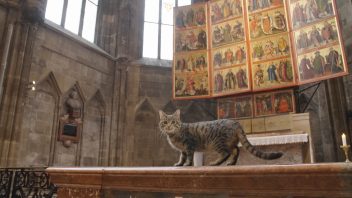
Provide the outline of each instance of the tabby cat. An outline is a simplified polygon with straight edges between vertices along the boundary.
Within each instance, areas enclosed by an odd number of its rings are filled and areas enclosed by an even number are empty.
[[[276,159],[282,156],[282,152],[265,153],[252,146],[248,140],[242,127],[239,122],[233,120],[225,119],[193,123],[182,123],[180,119],[180,110],[177,110],[174,114],[170,115],[165,114],[163,111],[159,111],[160,117],[159,127],[163,135],[167,135],[167,140],[172,147],[180,152],[180,157],[179,162],[174,165],[177,166],[191,166],[193,163],[193,155],[195,151],[203,151],[208,148],[211,148],[220,154],[220,157],[209,165],[220,165],[230,158],[230,159],[227,165],[235,165],[239,155],[238,143],[241,142],[244,148],[257,157],[268,160]]]

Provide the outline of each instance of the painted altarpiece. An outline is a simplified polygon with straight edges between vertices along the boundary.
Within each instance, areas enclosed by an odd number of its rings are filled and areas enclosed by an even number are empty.
[[[348,74],[345,54],[341,37],[340,29],[335,0],[212,0],[207,3],[199,3],[174,9],[175,26],[173,79],[174,99],[194,99],[236,95],[251,92],[271,91],[341,76]],[[253,106],[255,106],[255,98],[253,98]]]
[[[257,94],[248,94],[239,96],[222,98],[218,99],[218,119],[243,119],[283,114],[291,113],[295,112],[295,106],[294,93],[292,89],[285,89],[279,91],[259,93]]]
[[[222,96],[236,94],[250,91],[249,73],[248,60],[247,32],[245,24],[244,9],[243,1],[239,0],[229,1],[218,0],[209,2],[210,16],[210,23],[211,53],[210,51],[212,63],[211,69],[212,73],[212,96]]]
[[[209,60],[208,51],[208,44],[207,8],[207,4],[197,4],[190,6],[184,6],[174,10],[174,22],[175,26],[174,31],[174,56],[173,79],[173,97],[181,99],[211,97]]]

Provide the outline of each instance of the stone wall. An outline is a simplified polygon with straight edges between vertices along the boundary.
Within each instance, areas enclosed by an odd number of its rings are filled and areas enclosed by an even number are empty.
[[[29,81],[33,80],[37,81],[37,91],[33,92],[26,90],[23,103],[24,108],[23,112],[22,127],[18,134],[14,134],[14,138],[19,137],[18,143],[12,145],[12,149],[19,149],[21,156],[14,164],[23,166],[28,165],[54,165],[58,166],[67,165],[102,165],[107,163],[106,149],[103,145],[107,146],[109,142],[108,138],[111,131],[109,128],[111,120],[110,116],[112,111],[111,107],[114,77],[114,62],[112,58],[95,50],[73,41],[72,38],[68,37],[57,31],[45,25],[39,27],[35,38],[32,58],[29,64],[30,66]],[[57,141],[58,129],[58,120],[64,113],[63,104],[72,88],[76,89],[80,92],[83,103],[83,119],[84,121],[82,135],[80,143],[65,147],[62,143]]]
[[[40,12],[36,19],[28,16],[28,9],[40,10],[46,1],[29,1],[24,4],[11,3],[0,1],[0,39],[1,43],[0,52],[4,50],[3,45],[7,31],[11,24],[14,28],[7,57],[4,81],[1,85],[3,93],[1,100],[0,126],[2,133],[0,141],[1,151],[1,166],[8,166],[96,166],[109,165],[109,147],[111,143],[110,137],[112,133],[116,134],[117,130],[111,130],[111,121],[115,74],[115,59],[102,50],[53,24],[41,23]],[[69,95],[74,89],[79,93],[79,98],[82,103],[82,109],[81,118],[83,122],[81,134],[78,143],[71,143],[67,146],[58,140],[60,118],[66,114],[65,103]],[[29,82],[36,81],[36,91],[30,91]]]

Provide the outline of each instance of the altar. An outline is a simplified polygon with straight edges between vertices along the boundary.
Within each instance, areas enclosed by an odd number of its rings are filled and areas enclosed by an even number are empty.
[[[193,167],[113,167],[72,168],[51,167],[46,170],[50,176],[51,182],[58,186],[58,198],[116,197],[121,198],[206,198],[265,197],[271,198],[286,197],[352,197],[352,163],[326,163],[318,164],[314,163],[313,147],[311,139],[309,120],[309,114],[288,114],[275,116],[244,120],[240,120],[246,132],[250,142],[264,151],[277,150],[284,152],[283,158],[270,161],[257,159],[242,149],[237,166],[227,166],[211,167],[207,166]],[[213,157],[211,153],[205,153],[204,158],[205,164]]]
[[[276,164],[276,165],[309,163],[313,163],[315,161],[314,156],[314,144],[313,146],[309,118],[309,113],[302,113],[298,114],[293,113],[289,114],[270,116],[258,118],[246,119],[238,120],[243,127],[249,141],[254,146],[265,152],[279,151],[285,154],[280,159],[274,160],[262,160],[252,155],[246,150],[241,148],[241,144],[239,144],[240,150],[239,159],[237,163],[239,165],[272,165]],[[203,164],[207,164],[215,159],[217,155],[217,153],[210,151],[204,153],[204,160]]]

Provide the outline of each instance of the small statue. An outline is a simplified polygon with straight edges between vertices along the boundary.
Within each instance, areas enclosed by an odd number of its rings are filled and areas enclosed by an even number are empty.
[[[68,114],[70,119],[77,119],[81,117],[81,109],[82,105],[80,100],[78,98],[78,94],[76,90],[73,90],[69,97],[66,101],[67,113]]]
[[[180,157],[179,162],[174,165],[177,166],[191,166],[193,163],[193,156],[195,151],[203,151],[207,148],[213,148],[222,156],[209,165],[220,165],[232,156],[227,165],[235,165],[239,155],[238,143],[241,142],[244,148],[257,157],[268,160],[271,160],[279,158],[283,155],[281,152],[265,153],[259,150],[250,144],[242,127],[239,122],[233,120],[225,119],[211,121],[192,123],[182,123],[180,119],[180,110],[177,110],[174,114],[170,115],[165,114],[163,111],[159,111],[160,117],[159,127],[162,133],[166,135],[169,143],[174,149],[180,151]]]
[[[65,103],[66,109],[66,114],[61,117],[60,120],[60,124],[59,135],[58,139],[62,142],[65,147],[70,147],[73,143],[77,143],[79,142],[82,125],[81,114],[82,104],[80,100],[79,101],[79,96],[76,90],[73,90],[70,94],[68,99],[67,99]]]

